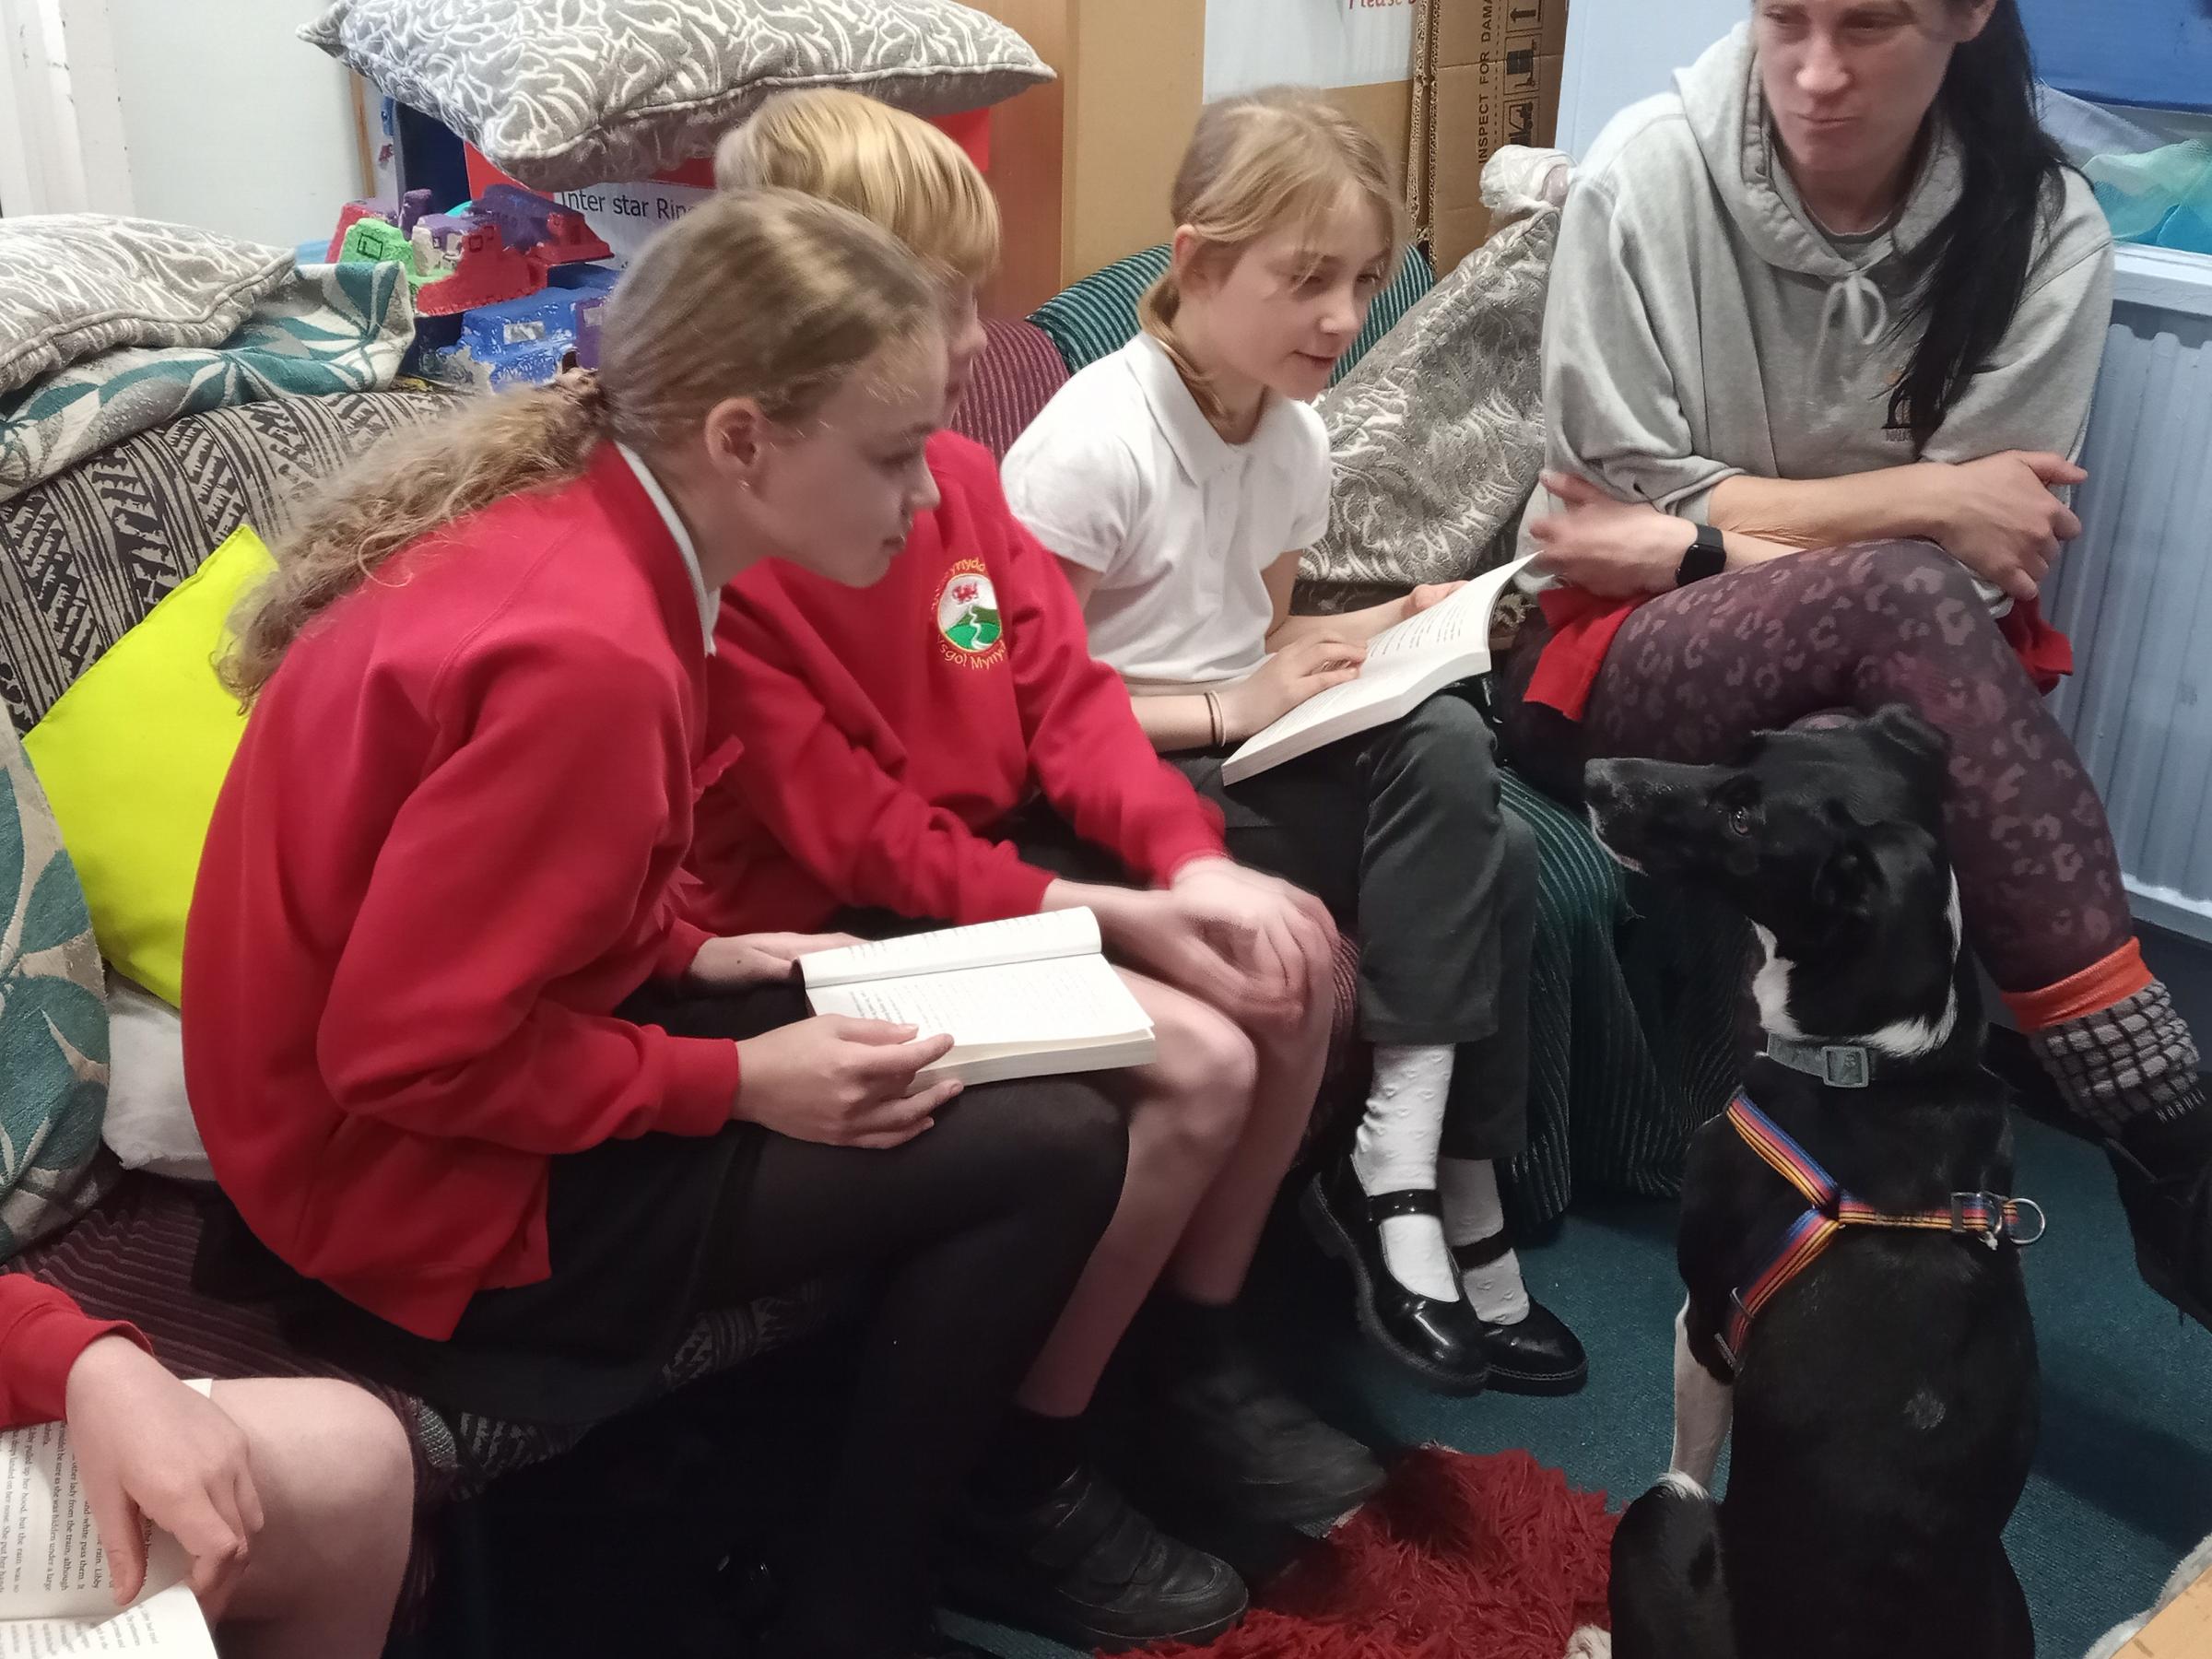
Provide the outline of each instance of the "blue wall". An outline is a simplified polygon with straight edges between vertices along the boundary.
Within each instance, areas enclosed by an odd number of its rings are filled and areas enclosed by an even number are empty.
[[[2043,80],[2076,96],[2102,101],[2212,112],[2212,0],[2020,0]]]

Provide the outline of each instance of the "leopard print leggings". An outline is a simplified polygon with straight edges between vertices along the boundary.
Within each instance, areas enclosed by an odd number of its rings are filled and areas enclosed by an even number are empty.
[[[1728,760],[1756,730],[1783,728],[1831,710],[1871,712],[1890,702],[1906,702],[1949,736],[1951,752],[1947,828],[1970,936],[2002,990],[2038,991],[2096,963],[2124,944],[2134,932],[2107,818],[2091,781],[1959,565],[1927,543],[1886,543],[1806,553],[1698,583],[1640,606],[1614,640],[1579,727],[1551,709],[1521,700],[1546,634],[1539,616],[1522,631],[1501,677],[1501,738],[1515,768],[1550,792],[1576,799],[1583,759],[1633,756],[1705,764]]]

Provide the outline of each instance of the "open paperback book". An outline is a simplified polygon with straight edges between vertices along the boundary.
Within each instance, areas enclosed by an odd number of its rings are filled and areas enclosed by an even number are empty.
[[[955,1047],[917,1077],[917,1088],[951,1077],[971,1084],[1147,1064],[1157,1049],[1151,1024],[1129,989],[1104,958],[1097,919],[1088,909],[1072,909],[812,953],[799,959],[800,972],[814,1011],[914,1026],[924,1035],[949,1034]]]
[[[1499,595],[1529,560],[1524,557],[1475,579],[1449,598],[1372,636],[1358,678],[1319,692],[1247,740],[1223,763],[1222,781],[1230,785],[1350,735],[1400,720],[1445,686],[1486,673],[1491,667],[1490,622]]]
[[[164,1533],[152,1533],[146,1587],[129,1608],[116,1608],[105,1552],[97,1535],[64,1424],[52,1422],[0,1431],[0,1659],[48,1659],[123,1653],[158,1653],[192,1659],[217,1659],[213,1637],[189,1586],[190,1564],[182,1547]]]

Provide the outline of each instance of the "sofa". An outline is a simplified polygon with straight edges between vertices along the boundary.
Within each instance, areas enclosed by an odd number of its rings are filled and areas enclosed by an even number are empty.
[[[1523,1230],[1558,1218],[1581,1180],[1660,1195],[1673,1192],[1688,1132],[1725,1100],[1736,1066],[1729,1018],[1740,966],[1711,928],[1671,923],[1669,906],[1603,855],[1576,818],[1512,781],[1511,807],[1532,825],[1543,848],[1542,940],[1535,972],[1537,1043],[1531,1147],[1512,1171],[1510,1210]],[[399,389],[265,402],[190,415],[117,444],[0,505],[0,691],[17,731],[29,730],[73,681],[241,523],[274,539],[285,530],[292,497],[387,433],[433,418],[451,406],[446,393]],[[62,1286],[95,1315],[133,1319],[179,1373],[224,1377],[329,1371],[287,1346],[269,1313],[200,1295],[190,1272],[203,1221],[203,1193],[186,1184],[118,1169],[105,1158],[82,1190],[95,1197],[74,1223],[0,1265]],[[1079,285],[1031,321],[995,321],[960,428],[1001,454],[1076,367],[1131,336],[1144,265],[1154,251]],[[425,1520],[506,1475],[570,1449],[578,1432],[441,1413],[421,1401],[378,1386],[410,1431]],[[836,1319],[853,1288],[818,1285],[703,1319],[665,1375],[671,1390],[801,1338]],[[1432,280],[1418,259],[1379,305],[1363,350]],[[1343,1043],[1334,1125],[1347,1124],[1359,1068]],[[419,1610],[436,1552],[418,1547],[407,1606]],[[1347,948],[1339,979],[1348,984],[1356,960]]]

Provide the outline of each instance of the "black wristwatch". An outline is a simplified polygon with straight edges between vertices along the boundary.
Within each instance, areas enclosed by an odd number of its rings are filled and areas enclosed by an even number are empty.
[[[1678,565],[1676,574],[1676,585],[1679,588],[1722,572],[1725,569],[1726,550],[1722,530],[1709,524],[1697,525],[1695,539]]]

